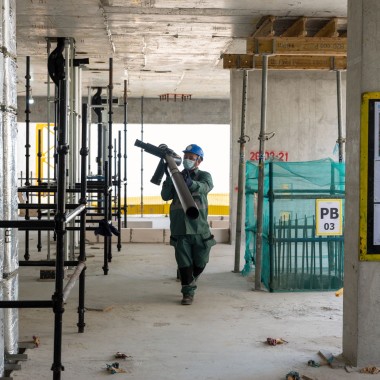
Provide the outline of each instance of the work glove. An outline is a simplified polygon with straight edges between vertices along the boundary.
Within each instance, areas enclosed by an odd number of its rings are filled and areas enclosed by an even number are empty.
[[[168,176],[169,178],[169,174],[167,162],[166,164],[165,162],[164,171],[167,177]],[[160,144],[158,147],[163,150],[165,150],[169,147],[165,144]]]
[[[181,172],[183,176],[185,182],[188,188],[190,188],[193,183],[193,179],[192,181],[189,170],[186,169]]]
[[[171,176],[170,175],[168,170],[168,166],[166,162],[164,166],[164,171],[167,177]]]

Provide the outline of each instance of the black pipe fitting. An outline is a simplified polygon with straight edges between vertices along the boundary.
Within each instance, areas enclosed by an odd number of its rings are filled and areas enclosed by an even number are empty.
[[[60,313],[58,314],[63,314],[65,310],[63,306],[64,305],[63,296],[62,294],[58,295],[59,294],[55,293],[52,296],[52,303],[53,301],[52,307],[53,311],[55,314]]]
[[[58,155],[59,154],[68,154],[69,150],[69,145],[67,144],[62,144],[64,145],[59,145],[57,148]]]
[[[89,148],[81,148],[80,151],[80,155],[83,156],[88,156],[89,152]]]
[[[57,214],[54,216],[54,220],[56,224],[59,223],[65,223],[66,221],[66,214]]]

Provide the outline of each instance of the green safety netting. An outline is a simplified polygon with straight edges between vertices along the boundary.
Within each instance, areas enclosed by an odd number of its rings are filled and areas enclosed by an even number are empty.
[[[264,163],[262,239],[262,262],[261,275],[263,284],[271,291],[334,290],[343,286],[343,235],[331,236],[316,236],[315,231],[316,215],[316,199],[342,199],[342,224],[344,220],[345,164],[335,162],[328,158],[315,161],[297,162],[268,161]],[[241,273],[246,276],[251,272],[255,264],[256,251],[257,199],[259,170],[257,162],[247,161],[246,166],[246,215],[245,228],[246,236],[245,265]]]

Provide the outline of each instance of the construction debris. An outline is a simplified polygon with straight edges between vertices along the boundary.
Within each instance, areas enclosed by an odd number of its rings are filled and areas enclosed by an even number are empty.
[[[376,374],[380,373],[380,368],[375,366],[370,366],[360,369],[360,373],[375,374]]]
[[[312,378],[306,375],[302,375],[301,378],[303,380],[315,380],[315,378]]]
[[[331,363],[333,361],[334,357],[332,353],[328,351],[324,350],[320,350],[318,353],[323,359],[327,361],[327,363]]]
[[[115,305],[110,305],[108,306],[86,306],[85,309],[87,311],[107,312],[108,312],[114,309]]]
[[[301,380],[299,373],[295,371],[292,371],[290,372],[286,375],[285,380]]]
[[[317,363],[317,362],[313,360],[309,360],[307,364],[309,365],[307,366],[316,367],[320,367],[320,363]]]
[[[106,368],[108,372],[111,372],[111,374],[120,373],[125,373],[127,372],[123,369],[119,367],[119,363],[117,362],[115,362],[111,364],[106,364]]]
[[[132,358],[132,356],[129,356],[121,352],[117,352],[115,355],[115,358],[121,358],[123,359]]]
[[[320,350],[318,353],[326,362],[330,367],[334,369],[339,368],[344,368],[348,365],[341,354],[336,356],[334,356],[331,352],[324,350]],[[320,363],[321,366],[325,363]]]
[[[33,336],[32,339],[33,337],[33,342],[35,346],[35,347],[39,347],[40,343],[40,338],[37,336]]]
[[[360,370],[356,367],[352,367],[352,366],[347,364],[344,368],[345,368],[346,372],[350,373],[354,372],[358,372]]]
[[[281,344],[288,343],[288,342],[281,338],[272,338],[268,337],[266,341],[267,344],[272,346],[276,346],[277,344]]]
[[[19,344],[19,348],[22,349],[33,349],[39,347],[40,343],[40,338],[36,336],[31,337],[33,338],[32,340],[24,341],[20,341]]]

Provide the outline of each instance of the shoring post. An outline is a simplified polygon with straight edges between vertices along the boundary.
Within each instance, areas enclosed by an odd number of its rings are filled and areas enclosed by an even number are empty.
[[[143,156],[144,152],[142,148],[141,151],[141,181],[140,179],[141,187],[140,204],[141,210],[140,208],[141,213],[141,217],[143,217],[143,206],[144,208],[143,199],[143,169],[144,171],[143,164]],[[143,109],[144,99],[145,98],[141,97],[141,141],[145,141],[143,139],[144,128],[143,117]]]
[[[127,228],[127,174],[127,104],[128,106],[127,99],[127,80],[124,80],[124,202],[123,206],[124,214],[124,228]]]
[[[50,151],[51,145],[50,126],[51,128],[50,121],[51,116],[50,113],[50,109],[51,97],[50,86],[51,80],[49,72],[47,72],[47,116],[47,143],[48,147],[47,152],[48,150],[47,159],[47,172],[48,190],[50,189],[50,182],[51,178],[50,167],[51,162],[50,161]],[[50,260],[51,256],[51,248],[50,235],[51,233],[49,229],[47,232],[47,259]],[[50,53],[50,49],[51,45],[49,38],[47,41],[47,56],[49,57]],[[51,216],[51,211],[49,208],[47,215],[48,220],[50,220],[52,215]],[[48,191],[48,205],[51,203],[51,196]]]
[[[30,78],[31,80],[30,71],[30,56],[26,56],[26,77],[25,75],[26,80],[26,107],[25,111],[26,117],[26,142],[25,146],[26,150],[25,153],[26,167],[26,171],[25,186],[30,186],[29,175],[29,171],[30,149],[31,148],[30,141],[30,102],[29,104],[30,98]],[[29,260],[30,256],[29,249],[29,231],[25,231],[25,251],[24,256],[25,260]],[[30,220],[29,211],[27,208],[25,211],[25,220]],[[26,204],[30,203],[29,202],[29,194],[27,191],[26,196]]]
[[[109,103],[109,107],[108,111],[109,117],[109,131],[108,146],[109,160],[108,183],[109,189],[108,189],[111,193],[108,199],[109,204],[108,209],[107,221],[112,221],[112,172],[113,174],[112,165],[112,137],[113,115],[113,60],[111,57],[109,60],[109,100],[108,98]],[[108,244],[108,261],[111,262],[112,260],[112,240],[110,236],[107,240]]]
[[[113,144],[114,152],[113,156],[114,160],[114,166],[113,164],[114,173],[113,177],[111,179],[113,185],[113,190],[114,194],[113,198],[114,202],[113,201],[114,206],[113,209],[116,210],[116,198],[118,193],[117,190],[117,185],[118,187],[117,180],[117,170],[116,172],[117,164],[117,140],[118,139],[114,138],[114,146]]]
[[[87,159],[89,151],[87,144],[87,133],[88,129],[87,120],[87,105],[82,103],[82,144],[80,153],[81,155],[81,197],[79,203],[87,206]],[[79,333],[83,333],[85,325],[84,319],[85,307],[85,267],[79,278],[79,291],[78,314],[78,321],[77,325]],[[79,262],[86,262],[86,252],[85,248],[86,240],[86,215],[87,209],[81,213],[80,220]]]
[[[58,156],[57,152],[58,146],[58,124],[60,119],[59,98],[59,88],[55,84],[54,89],[55,93],[54,104],[54,175],[53,179],[56,183],[57,182],[58,170]],[[57,192],[55,192],[54,195],[54,204],[57,204]],[[54,231],[53,236],[55,243],[57,239],[56,231]]]
[[[64,237],[66,232],[64,220],[66,199],[66,158],[69,148],[67,143],[66,96],[66,80],[61,80],[58,87],[59,91],[59,116],[58,145],[57,149],[58,157],[57,194],[57,212],[55,218],[56,244],[56,269],[55,292],[53,296],[53,309],[55,316],[54,339],[54,361],[52,366],[53,376],[53,380],[61,380],[61,373],[64,369],[61,362],[62,352],[62,316],[64,311],[63,292],[64,266]]]
[[[38,175],[37,180],[38,186],[41,186],[42,180],[41,176],[42,168],[42,132],[40,128],[38,130],[38,150],[37,154],[38,158]],[[38,252],[41,252],[42,245],[41,240],[41,231],[38,231],[37,237],[38,236],[37,242],[37,246]],[[41,210],[42,209],[38,208],[37,213],[38,220],[41,220]],[[38,195],[38,203],[40,206],[41,202],[41,193],[39,190]]]
[[[104,161],[103,152],[103,126],[102,113],[102,109],[100,106],[99,108],[94,110],[96,114],[98,119],[97,124],[97,137],[98,135],[97,144],[97,156],[96,160],[97,164],[97,174],[99,177],[103,175],[103,159]],[[97,196],[97,202],[98,210],[99,214],[101,212],[102,204],[102,197],[100,193]],[[101,97],[101,93],[102,88],[98,88],[97,93],[99,93],[99,97]]]
[[[262,232],[263,212],[264,190],[264,181],[265,159],[266,122],[267,90],[268,64],[268,55],[262,55],[262,82],[261,105],[261,121],[259,141],[260,141],[259,148],[259,163],[258,167],[259,171],[258,180],[257,214],[256,250],[255,271],[255,290],[261,290],[261,277],[262,255]]]
[[[108,204],[109,206],[108,200],[109,196],[108,175],[108,163],[106,160],[104,163],[104,196],[104,221],[105,219],[108,223]],[[108,265],[108,240],[111,238],[108,236],[104,236],[104,264],[102,268],[105,276],[106,274],[107,276],[109,270]]]
[[[122,157],[121,150],[121,131],[119,131],[118,134],[118,153],[117,158],[118,156],[117,177],[117,201],[118,199],[117,206],[117,214],[118,230],[119,232],[117,246],[119,253],[121,250],[121,198],[121,161]]]
[[[235,251],[234,272],[239,274],[240,270],[240,258],[241,242],[242,218],[243,214],[242,210],[244,193],[245,169],[245,149],[246,137],[245,133],[246,117],[247,91],[247,80],[248,74],[247,70],[243,70],[242,102],[241,125],[241,133],[238,142],[240,145],[238,180],[237,210],[236,223],[236,230]]]
[[[336,73],[337,87],[337,105],[338,127],[338,138],[337,143],[338,141],[339,157],[339,162],[343,162],[343,145],[345,141],[345,140],[342,136],[342,104],[341,83],[341,71],[337,69]]]

